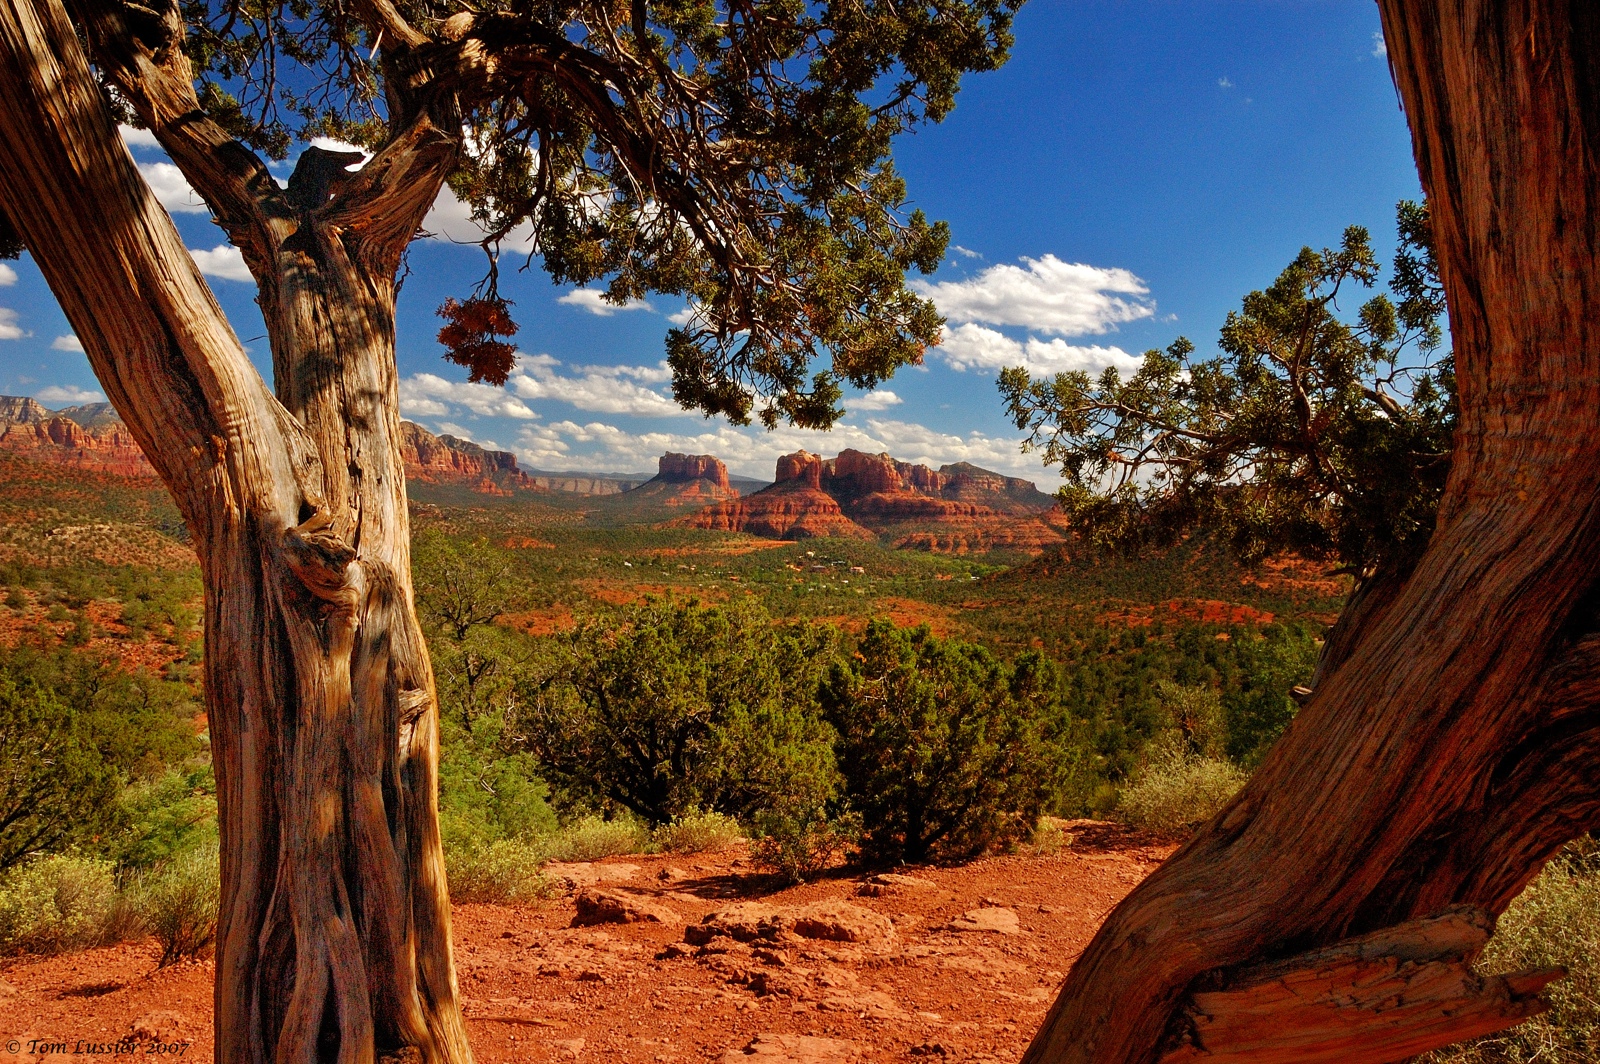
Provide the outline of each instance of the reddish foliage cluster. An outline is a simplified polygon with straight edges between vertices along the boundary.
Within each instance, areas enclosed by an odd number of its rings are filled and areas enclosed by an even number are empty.
[[[449,297],[436,313],[448,322],[438,333],[438,341],[446,348],[445,359],[469,368],[469,381],[484,381],[498,386],[506,383],[514,362],[515,346],[496,338],[514,336],[519,329],[509,314],[507,301],[497,298],[484,299],[474,297],[461,302]]]

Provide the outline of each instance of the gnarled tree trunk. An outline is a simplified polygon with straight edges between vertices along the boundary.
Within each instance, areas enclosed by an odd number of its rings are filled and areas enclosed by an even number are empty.
[[[411,604],[409,549],[393,346],[394,275],[402,252],[455,157],[450,108],[419,112],[403,134],[354,175],[331,153],[308,152],[287,191],[197,114],[186,60],[147,26],[107,30],[107,11],[87,13],[103,44],[127,47],[100,60],[143,82],[129,95],[169,149],[212,179],[196,182],[260,281],[278,386],[274,396],[253,368],[167,217],[123,147],[59,0],[0,0],[0,209],[14,221],[83,343],[100,381],[178,502],[198,551],[205,585],[206,694],[219,796],[223,868],[215,995],[219,1061],[470,1061],[456,990],[436,804],[437,710],[428,656]]]
[[[1498,914],[1566,840],[1600,824],[1600,638],[1595,596],[1600,560],[1600,7],[1554,0],[1380,0],[1389,55],[1411,126],[1450,309],[1462,407],[1453,468],[1432,542],[1414,572],[1350,642],[1347,655],[1322,675],[1307,705],[1241,794],[1115,910],[1077,964],[1025,1059],[1033,1064],[1150,1062],[1165,1050],[1184,1060],[1227,1059],[1235,1052],[1217,1024],[1195,1023],[1197,1000],[1242,981],[1238,970],[1464,906]],[[1420,1050],[1413,1033],[1370,1027],[1337,1058],[1345,1062],[1388,1061]],[[1484,1030],[1464,1023],[1434,1045]],[[1506,1023],[1531,1010],[1512,1001]],[[1547,976],[1517,982],[1525,991]]]

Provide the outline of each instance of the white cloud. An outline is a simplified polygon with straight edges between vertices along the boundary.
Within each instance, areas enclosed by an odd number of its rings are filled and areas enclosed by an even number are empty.
[[[189,249],[191,254],[202,273],[210,277],[234,281],[252,281],[253,279],[238,249],[230,245],[220,244],[209,250]]]
[[[1092,345],[1087,346],[1071,345],[1059,337],[1046,341],[1032,336],[1020,342],[996,330],[969,323],[946,329],[944,343],[933,352],[956,370],[991,370],[1020,365],[1036,375],[1075,370],[1097,372],[1112,365],[1124,372],[1135,372],[1140,364],[1140,358],[1114,346]]]
[[[646,301],[636,299],[619,306],[605,301],[603,293],[598,290],[585,288],[578,288],[559,297],[557,302],[565,305],[576,306],[599,316],[610,316],[620,311],[654,310]]]
[[[856,397],[846,399],[845,404],[848,410],[862,412],[881,411],[893,406],[901,404],[903,401],[895,392],[880,388]]]
[[[1234,83],[1228,78],[1224,76],[1224,77],[1218,79],[1218,84],[1220,88],[1227,89],[1234,87]]]
[[[520,431],[515,448],[520,461],[532,468],[559,470],[579,469],[628,471],[652,468],[663,452],[716,454],[735,473],[769,480],[778,456],[804,449],[831,457],[847,447],[872,453],[886,452],[900,460],[934,466],[963,461],[1036,481],[1052,479],[1034,456],[1021,454],[1020,439],[973,433],[964,436],[942,433],[911,422],[869,419],[864,427],[846,422],[827,432],[784,427],[770,432],[722,424],[702,433],[630,432],[603,422],[578,423],[571,421],[528,425]]]
[[[653,366],[574,366],[570,375],[559,372],[560,362],[547,354],[519,355],[506,387],[524,399],[561,401],[586,411],[639,416],[686,416],[687,412],[669,397],[644,385],[669,380],[671,375],[663,362]]]
[[[451,406],[460,406],[479,416],[530,420],[538,417],[527,405],[501,388],[481,383],[453,382],[433,374],[419,373],[400,380],[399,387],[401,412],[410,416],[445,416],[451,412]]]
[[[1372,33],[1372,41],[1371,56],[1377,58],[1382,58],[1387,56],[1387,50],[1386,41],[1381,31],[1376,31]]]
[[[17,324],[18,312],[10,308],[0,307],[0,340],[17,340],[32,335]]]
[[[52,350],[81,353],[85,350],[81,341],[72,333],[55,337],[51,344]]]
[[[169,162],[138,162],[137,168],[161,204],[171,213],[206,213],[208,208],[203,199],[191,187],[177,166]]]
[[[684,308],[667,316],[667,320],[670,324],[681,327],[689,323],[694,314],[694,308],[691,306],[685,306]]]
[[[3,262],[0,262],[0,287],[12,286],[16,284],[18,280],[18,275],[13,267]]]
[[[144,129],[139,129],[125,124],[118,127],[118,131],[123,141],[130,149],[159,148],[159,142],[152,131]]]
[[[42,389],[34,393],[34,398],[44,404],[79,405],[104,402],[105,398],[103,393],[74,386],[53,385]]]
[[[1024,326],[1039,332],[1072,335],[1107,332],[1119,324],[1153,316],[1154,312],[1146,284],[1129,270],[1063,262],[1052,254],[1038,259],[1023,258],[1024,267],[1008,264],[995,264],[969,280],[934,283],[918,280],[911,282],[913,288],[933,300],[942,314],[952,321]]]
[[[984,258],[982,254],[976,251],[964,247],[960,245],[952,245],[951,250],[955,253],[965,258],[978,259]]]
[[[448,186],[444,185],[420,227],[430,238],[441,242],[476,245],[482,242],[487,234],[471,217],[471,208],[456,197]],[[532,252],[535,246],[530,225],[525,224],[513,230],[502,241],[503,250],[527,254]]]

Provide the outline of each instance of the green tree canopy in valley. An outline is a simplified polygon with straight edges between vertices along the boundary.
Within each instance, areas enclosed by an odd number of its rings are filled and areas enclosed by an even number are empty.
[[[1352,322],[1340,317],[1340,302],[1375,284],[1380,272],[1366,229],[1352,225],[1336,250],[1304,248],[1269,288],[1248,294],[1222,327],[1217,357],[1200,358],[1187,338],[1146,354],[1138,371],[1126,379],[1111,367],[1096,380],[1080,370],[1037,380],[1021,367],[1003,370],[999,384],[1009,413],[1047,463],[1062,467],[1061,501],[1086,539],[1122,548],[1168,545],[1196,528],[1218,529],[1245,560],[1285,550],[1340,562],[1359,575],[1384,566],[1407,569],[1427,543],[1449,466],[1456,411],[1452,359],[1441,351],[1443,302],[1425,206],[1403,201],[1398,207],[1399,245],[1389,286],[1395,298],[1379,294],[1361,303]]]
[[[691,603],[647,603],[614,622],[592,622],[569,637],[567,660],[555,673],[523,687],[521,721],[545,776],[575,800],[625,808],[655,826],[700,809],[747,819],[777,803],[820,808],[837,787],[830,730],[816,714],[816,691],[837,643],[837,631],[823,626],[774,626],[765,611],[753,606],[707,607]]]

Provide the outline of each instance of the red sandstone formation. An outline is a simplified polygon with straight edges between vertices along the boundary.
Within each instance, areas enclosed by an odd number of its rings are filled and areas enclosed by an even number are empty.
[[[778,459],[775,484],[749,496],[705,509],[678,522],[689,527],[729,531],[742,531],[760,536],[790,540],[821,537],[873,538],[873,533],[845,517],[838,501],[818,487],[823,463],[818,456],[802,451]]]
[[[1055,501],[1028,482],[962,463],[937,469],[849,449],[830,461],[803,451],[778,458],[774,485],[735,502],[710,507],[680,522],[691,527],[736,531],[777,538],[795,539],[816,536],[894,536],[895,545],[957,553],[995,549],[1036,550],[1064,541],[1057,522],[1048,516]]]
[[[674,508],[689,507],[698,508],[739,498],[740,492],[731,486],[725,464],[711,455],[687,455],[668,452],[660,458],[657,476],[626,492],[623,501],[629,504],[641,504]]]
[[[408,480],[422,483],[463,486],[480,494],[509,495],[519,490],[541,491],[530,477],[518,468],[515,456],[509,452],[488,450],[477,444],[448,435],[436,437],[420,426],[402,421],[402,455]]]
[[[0,449],[38,461],[81,470],[127,476],[154,476],[154,470],[125,426],[119,421],[92,431],[65,417],[53,414],[32,400],[13,397],[0,397]]]

